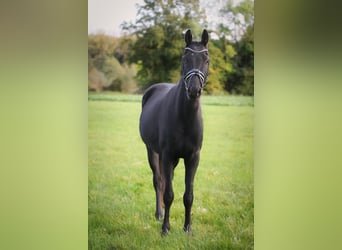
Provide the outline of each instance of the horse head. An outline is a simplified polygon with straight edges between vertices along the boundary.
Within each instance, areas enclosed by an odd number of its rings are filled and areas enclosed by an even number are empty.
[[[186,91],[186,95],[188,99],[196,99],[200,96],[205,85],[208,74],[209,66],[209,55],[207,46],[209,38],[207,30],[203,30],[201,42],[196,41],[192,41],[192,34],[190,30],[187,30],[185,37],[186,47],[185,47],[182,59],[182,76],[184,84]]]

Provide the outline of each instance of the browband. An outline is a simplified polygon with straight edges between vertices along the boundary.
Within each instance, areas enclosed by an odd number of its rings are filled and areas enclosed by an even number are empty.
[[[185,50],[190,50],[192,52],[197,53],[208,52],[208,49],[199,50],[199,51],[191,49],[192,48],[186,47]]]

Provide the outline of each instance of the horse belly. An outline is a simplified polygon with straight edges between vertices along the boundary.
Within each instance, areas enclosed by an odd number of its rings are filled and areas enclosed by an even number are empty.
[[[159,140],[160,126],[159,122],[163,119],[165,105],[164,101],[168,93],[174,85],[162,83],[153,85],[148,89],[146,91],[143,97],[143,106],[140,118],[140,134],[142,139],[147,146],[157,153],[160,152],[160,142]]]
[[[157,125],[154,119],[149,116],[149,115],[142,112],[140,119],[140,127],[139,125],[140,133],[141,137],[144,143],[150,148],[156,148],[156,142],[158,142],[158,137],[156,132],[158,129],[157,130]]]
[[[160,105],[156,102],[154,101],[149,102],[151,103],[146,103],[146,104],[143,108],[140,118],[140,134],[143,141],[146,145],[148,147],[154,151],[158,153],[159,153],[159,120],[160,120],[159,109]]]

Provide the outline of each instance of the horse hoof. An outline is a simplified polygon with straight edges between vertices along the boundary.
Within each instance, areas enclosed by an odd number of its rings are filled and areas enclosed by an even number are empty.
[[[164,237],[168,234],[168,230],[166,229],[164,230],[162,230],[161,235],[163,237]]]
[[[163,219],[164,218],[163,214],[156,214],[155,217],[157,221],[159,221]]]
[[[192,231],[191,226],[189,225],[185,226],[184,225],[183,230],[187,233],[191,233]]]
[[[162,229],[162,234],[161,232],[162,236],[166,236],[167,235],[169,230],[170,230],[170,225],[168,222],[167,224],[163,224]]]

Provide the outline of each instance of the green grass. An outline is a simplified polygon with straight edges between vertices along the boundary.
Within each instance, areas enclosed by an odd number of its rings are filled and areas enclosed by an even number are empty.
[[[207,105],[231,106],[254,106],[254,97],[240,96],[215,95],[210,96],[205,94],[202,98],[202,104]],[[122,94],[115,92],[109,92],[105,93],[90,93],[87,100],[94,101],[113,101],[118,102],[116,101],[129,102],[141,102],[141,95],[129,94]]]
[[[161,237],[161,222],[154,219],[155,197],[152,182],[152,173],[148,165],[145,148],[138,131],[138,124],[141,107],[140,103],[141,95],[89,95],[88,156],[89,166],[88,173],[89,249],[253,249],[254,206],[253,175],[253,132],[254,110],[248,97],[241,97],[239,102],[231,96],[219,97],[218,104],[208,103],[208,99],[213,102],[214,98],[204,96],[202,103],[204,126],[204,139],[200,163],[195,179],[194,193],[195,197],[192,212],[192,234],[188,235],[183,232],[184,210],[182,198],[184,190],[184,167],[182,159],[176,168],[173,183],[175,195],[170,217],[171,229],[167,237]]]

